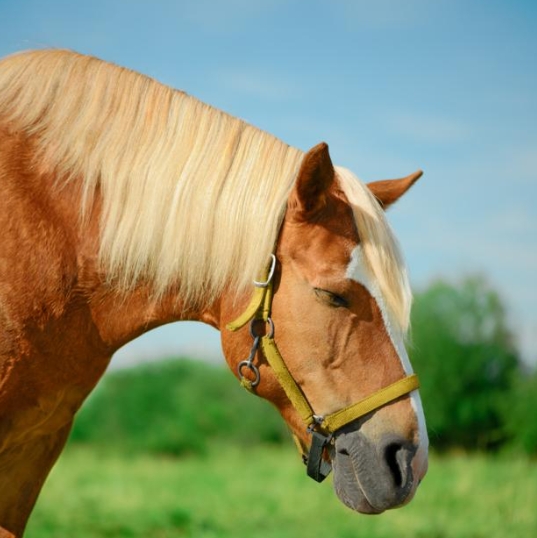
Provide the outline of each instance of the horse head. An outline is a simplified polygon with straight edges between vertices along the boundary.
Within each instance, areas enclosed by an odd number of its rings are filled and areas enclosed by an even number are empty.
[[[367,402],[413,378],[403,339],[408,325],[410,295],[406,274],[396,243],[385,220],[383,211],[409,189],[420,176],[420,172],[399,180],[380,181],[363,186],[347,171],[332,165],[326,144],[320,144],[306,154],[289,198],[269,278],[272,291],[269,306],[262,291],[258,302],[235,328],[252,319],[251,331],[254,343],[247,361],[238,362],[246,356],[244,330],[242,338],[223,330],[223,348],[230,366],[256,394],[273,402],[291,429],[306,458],[322,458],[319,467],[333,465],[335,491],[344,504],[362,513],[376,513],[405,504],[412,498],[427,469],[428,440],[420,399],[415,385],[408,386],[355,414],[355,402]],[[259,346],[259,336],[268,334],[283,366],[274,365],[270,359],[271,345]],[[223,314],[231,319],[241,310],[240,301],[228,301]],[[252,313],[271,310],[265,317]],[[322,470],[316,478],[320,481],[327,472]],[[285,369],[283,381],[278,369]],[[304,406],[313,412],[301,412]]]

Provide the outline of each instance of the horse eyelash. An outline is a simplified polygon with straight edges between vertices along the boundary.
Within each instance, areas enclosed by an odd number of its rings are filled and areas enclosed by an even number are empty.
[[[317,296],[318,297],[325,302],[326,302],[331,306],[337,308],[348,308],[349,304],[348,300],[341,296],[337,294],[330,291],[319,288],[313,288]]]

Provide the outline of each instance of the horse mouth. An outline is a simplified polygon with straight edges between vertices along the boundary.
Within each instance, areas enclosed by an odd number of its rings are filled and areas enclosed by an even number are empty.
[[[356,477],[354,481],[341,480],[336,473],[334,479],[334,489],[337,496],[343,504],[352,510],[363,514],[376,515],[383,513],[384,509],[374,507],[368,499],[365,493],[361,487]]]
[[[333,453],[334,487],[337,496],[346,506],[355,511],[365,514],[379,514],[388,509],[396,508],[406,503],[412,498],[415,488],[412,470],[410,463],[415,452],[415,448],[392,440],[383,444],[380,448],[374,445],[362,434],[358,432],[338,435]]]

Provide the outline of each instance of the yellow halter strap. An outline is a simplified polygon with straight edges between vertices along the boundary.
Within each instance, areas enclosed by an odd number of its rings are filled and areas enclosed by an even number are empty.
[[[329,472],[329,465],[322,461],[322,454],[326,445],[332,440],[332,435],[344,426],[393,401],[419,388],[419,381],[417,375],[413,374],[405,377],[383,388],[361,400],[340,410],[324,416],[316,415],[307,398],[289,371],[277,347],[274,337],[273,323],[270,317],[273,293],[273,276],[276,259],[273,254],[271,264],[266,281],[254,283],[256,287],[249,305],[239,317],[225,326],[229,331],[237,331],[251,321],[250,331],[254,342],[248,359],[240,363],[238,368],[241,384],[251,393],[260,380],[259,370],[253,362],[259,347],[290,401],[299,414],[313,436],[311,450],[307,457],[301,449],[304,460],[308,463],[308,474],[318,481],[322,481]],[[258,319],[270,325],[269,333],[261,336],[255,333],[254,324]],[[255,378],[252,382],[242,374],[245,368],[250,369]],[[312,452],[316,453],[312,459]]]

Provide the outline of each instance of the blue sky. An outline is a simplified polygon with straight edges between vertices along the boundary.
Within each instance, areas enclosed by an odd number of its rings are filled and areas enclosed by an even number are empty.
[[[420,182],[391,212],[391,222],[403,246],[414,286],[419,289],[436,277],[458,278],[465,273],[484,273],[503,296],[527,360],[537,362],[537,78],[537,2],[518,0],[375,0],[230,0],[74,1],[0,0],[0,56],[23,49],[49,46],[75,49],[138,70],[244,119],[304,150],[323,140],[329,143],[334,162],[349,167],[365,181],[405,175],[421,167],[426,173]],[[116,363],[164,353],[187,353],[219,357],[218,333],[197,324],[175,324],[144,336],[117,354]]]

